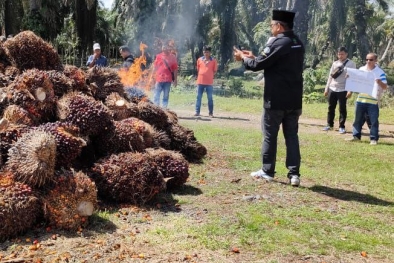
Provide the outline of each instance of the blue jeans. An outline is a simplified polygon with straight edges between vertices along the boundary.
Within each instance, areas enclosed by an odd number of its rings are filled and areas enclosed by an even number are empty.
[[[269,175],[274,176],[275,172],[277,149],[277,139],[280,126],[282,123],[282,127],[286,146],[286,162],[285,164],[288,170],[288,176],[290,179],[292,175],[296,175],[300,176],[300,170],[301,158],[298,134],[298,123],[302,110],[275,110],[265,109],[262,119],[262,128],[264,136],[262,151],[262,161],[263,165],[262,170]]]
[[[160,100],[161,92],[163,92],[162,105],[163,108],[167,108],[168,107],[169,95],[171,86],[171,82],[156,82],[154,92],[154,96],[153,100],[154,104],[160,106]]]
[[[213,99],[212,95],[213,91],[213,86],[211,85],[204,85],[198,84],[197,87],[197,93],[196,106],[195,110],[197,114],[201,114],[200,113],[201,104],[202,96],[205,88],[207,94],[208,102],[208,106],[209,114],[212,115],[213,113]]]
[[[377,104],[373,104],[357,102],[356,104],[355,111],[355,119],[353,125],[353,136],[354,136],[360,139],[361,137],[361,133],[362,127],[365,121],[365,115],[368,114],[370,121],[371,125],[370,132],[370,140],[374,140],[378,141],[379,139],[379,120],[378,122],[379,114],[379,108]]]

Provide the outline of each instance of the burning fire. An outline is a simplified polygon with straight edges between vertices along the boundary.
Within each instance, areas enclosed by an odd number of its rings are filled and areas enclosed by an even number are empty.
[[[148,69],[144,70],[141,68],[142,64],[145,69],[146,63],[145,50],[148,46],[141,42],[140,46],[141,56],[135,59],[133,64],[127,69],[121,69],[118,73],[120,78],[123,85],[129,87],[135,87],[142,88],[146,90],[150,89],[152,78],[152,70]]]

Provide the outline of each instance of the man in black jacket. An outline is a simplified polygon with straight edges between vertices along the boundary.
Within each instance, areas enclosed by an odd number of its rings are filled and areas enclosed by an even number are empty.
[[[264,92],[264,112],[262,120],[262,127],[264,138],[262,149],[262,169],[256,172],[250,173],[253,178],[262,178],[268,181],[272,181],[274,177],[276,161],[278,133],[281,123],[286,144],[286,166],[288,169],[288,176],[291,186],[299,186],[300,182],[300,168],[301,158],[299,146],[298,129],[298,121],[302,111],[303,79],[302,75],[303,71],[303,65],[305,52],[304,45],[292,30],[295,13],[282,10],[273,10],[272,19],[270,25],[272,34],[276,38],[268,42],[262,53],[258,56],[254,56],[251,51],[239,50],[234,47],[234,55],[236,60],[242,60],[246,68],[253,71],[264,70],[264,79],[265,83]]]
[[[134,56],[132,55],[128,46],[121,46],[119,49],[120,54],[124,60],[124,61],[121,67],[122,68],[127,70],[134,62]]]

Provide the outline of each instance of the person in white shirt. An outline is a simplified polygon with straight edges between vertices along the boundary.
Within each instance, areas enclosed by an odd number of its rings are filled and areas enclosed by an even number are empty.
[[[376,145],[379,139],[379,102],[381,98],[384,91],[388,88],[386,74],[377,64],[377,60],[378,56],[374,53],[369,53],[366,57],[366,65],[361,67],[360,66],[360,70],[373,73],[375,77],[375,81],[374,85],[377,85],[377,94],[376,98],[364,93],[360,93],[357,98],[356,102],[355,117],[353,125],[353,137],[346,140],[353,141],[360,141],[361,137],[361,133],[362,127],[365,121],[366,114],[368,114],[371,123],[370,134],[370,145]]]

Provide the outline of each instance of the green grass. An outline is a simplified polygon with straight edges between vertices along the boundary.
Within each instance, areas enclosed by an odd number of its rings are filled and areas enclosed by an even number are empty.
[[[392,154],[392,143],[372,147],[365,141],[358,143],[346,143],[338,140],[338,136],[324,133],[308,133],[306,129],[300,131],[300,143],[302,155],[302,179],[307,185],[299,188],[290,188],[281,184],[260,185],[252,181],[239,185],[229,185],[225,174],[231,171],[234,176],[246,181],[250,180],[247,175],[260,166],[261,133],[258,124],[255,129],[217,125],[212,122],[189,122],[185,125],[192,129],[200,142],[207,146],[210,155],[202,165],[195,165],[191,167],[192,184],[202,177],[211,184],[201,187],[204,193],[213,203],[195,204],[191,200],[188,204],[213,210],[204,222],[196,225],[192,224],[182,230],[193,236],[191,247],[226,251],[230,247],[235,245],[259,258],[265,255],[335,255],[340,258],[366,251],[371,255],[385,262],[394,261],[394,224],[394,196]],[[261,101],[215,96],[215,107],[221,111],[257,114],[261,113]],[[194,93],[175,93],[170,100],[175,109],[188,108],[192,110],[195,97]],[[305,104],[303,117],[325,120],[327,104]],[[214,202],[220,202],[223,197],[232,198],[249,194],[267,195],[263,199],[253,202],[237,201],[228,206],[222,204],[215,206]],[[287,172],[284,166],[285,158],[284,138],[280,134],[278,144],[277,176],[284,179]],[[391,109],[381,109],[380,123],[394,124],[394,116]],[[353,118],[353,106],[349,105],[349,118]],[[223,158],[223,164],[218,164],[218,158]]]

